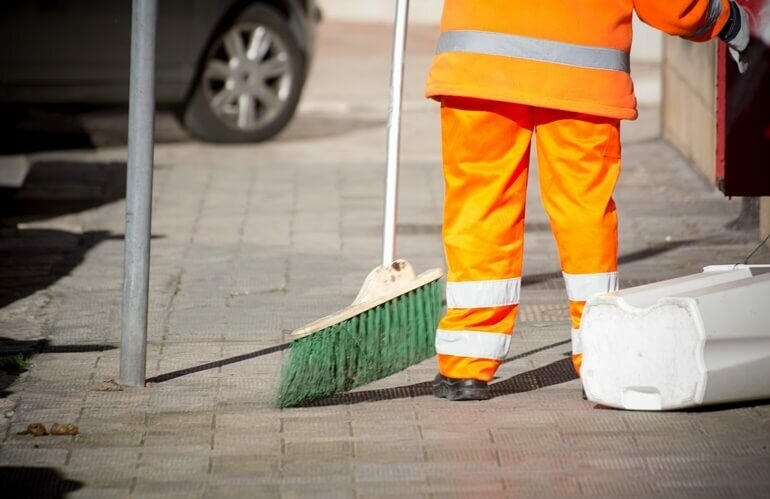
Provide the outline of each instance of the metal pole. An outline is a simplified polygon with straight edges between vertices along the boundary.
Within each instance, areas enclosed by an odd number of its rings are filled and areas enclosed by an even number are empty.
[[[131,64],[126,209],[123,297],[120,371],[120,384],[132,386],[144,386],[146,371],[147,314],[149,275],[153,156],[154,134],[154,76],[157,0],[132,0]]]
[[[409,0],[397,0],[392,58],[389,105],[386,158],[386,183],[382,266],[388,266],[395,260],[396,244],[395,235],[397,218],[398,174],[401,118],[404,63]]]

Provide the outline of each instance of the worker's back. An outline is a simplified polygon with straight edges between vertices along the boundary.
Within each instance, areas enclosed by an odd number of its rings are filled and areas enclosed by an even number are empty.
[[[442,35],[427,86],[427,96],[456,95],[519,103],[624,119],[636,118],[635,99],[629,69],[629,55],[632,38],[632,15],[635,8],[643,20],[668,33],[703,41],[714,37],[725,23],[730,11],[726,0],[539,0],[445,0],[442,22]]]

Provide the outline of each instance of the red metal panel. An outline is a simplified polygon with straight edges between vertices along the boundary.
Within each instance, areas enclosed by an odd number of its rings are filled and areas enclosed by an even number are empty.
[[[750,67],[746,73],[739,74],[724,44],[720,43],[718,55],[717,128],[717,148],[716,177],[719,187],[728,196],[770,196],[770,0],[738,0],[749,11],[752,34],[749,53]]]

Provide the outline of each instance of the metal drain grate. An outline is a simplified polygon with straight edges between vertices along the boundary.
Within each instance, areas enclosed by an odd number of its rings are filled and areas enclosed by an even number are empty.
[[[577,379],[577,375],[574,370],[571,359],[563,359],[541,367],[511,377],[505,380],[490,385],[490,390],[492,397],[500,396],[530,391],[545,387],[563,383]]]
[[[519,310],[517,320],[523,322],[538,322],[565,321],[570,319],[570,312],[566,300],[564,304],[521,304]]]

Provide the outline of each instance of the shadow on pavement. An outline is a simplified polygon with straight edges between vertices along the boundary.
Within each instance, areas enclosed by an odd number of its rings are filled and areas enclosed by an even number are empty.
[[[695,239],[689,239],[659,243],[644,249],[618,256],[618,263],[622,265],[648,259],[683,247],[696,246],[711,246],[715,247],[725,245],[732,245],[738,242],[753,242],[756,238],[755,233],[746,234],[735,233],[731,234],[717,234]],[[556,279],[562,279],[562,275],[561,271],[528,275],[522,276],[522,286],[529,286],[541,284]],[[627,287],[621,277],[621,288]],[[761,250],[762,244],[756,248]]]
[[[126,190],[126,163],[107,162],[40,161],[32,164],[21,189],[6,193],[7,197],[0,208],[0,225],[12,226],[18,223],[51,218],[71,213],[75,213],[124,199]]]
[[[386,125],[386,120],[382,118],[376,118],[358,117],[349,113],[344,113],[337,115],[330,115],[298,114],[284,131],[279,134],[274,140],[280,142],[287,142],[344,136],[346,134],[372,128],[382,127]]]
[[[0,308],[48,287],[70,272],[82,262],[86,253],[101,242],[111,237],[108,231],[91,231],[80,234],[61,230],[38,229],[20,230],[14,229],[10,231],[5,231],[0,238],[0,299]]]
[[[27,154],[36,152],[57,150],[94,149],[100,147],[123,147],[127,145],[128,127],[128,112],[126,106],[101,107],[78,105],[60,105],[15,110],[15,117],[4,120],[0,117],[0,154]],[[285,130],[275,137],[273,141],[285,142],[341,136],[364,129],[385,126],[385,118],[358,116],[346,111],[329,113],[317,112],[297,113]],[[156,113],[155,128],[155,143],[175,143],[196,142],[185,131],[173,112],[162,108]]]
[[[761,399],[759,400],[752,400],[719,404],[699,407],[684,410],[681,412],[697,414],[701,413],[720,412],[730,410],[748,408],[770,405],[770,399]]]
[[[66,479],[56,470],[52,468],[38,467],[6,466],[0,466],[0,481],[3,497],[35,499],[42,498],[50,499],[63,498],[69,493],[78,490],[84,486],[82,482]]]
[[[116,349],[117,346],[110,344],[63,344],[51,345],[48,339],[30,340],[17,340],[10,338],[0,336],[0,357],[6,356],[40,354],[65,353],[79,353],[98,352]]]
[[[50,286],[81,264],[89,251],[105,240],[122,239],[121,235],[104,230],[86,231],[26,227],[22,224],[48,219],[97,207],[120,200],[125,196],[126,168],[124,163],[96,163],[57,161],[42,161],[33,164],[22,187],[17,190],[4,190],[5,197],[0,205],[0,309]],[[12,312],[3,324],[0,340],[0,390],[7,388],[20,372],[24,372],[27,359],[36,354],[62,352],[83,352],[113,348],[107,345],[50,345],[45,341],[22,341],[18,338],[12,338],[17,323]]]
[[[552,363],[511,377],[490,385],[491,398],[525,392],[567,382],[577,378],[570,359],[563,359]],[[304,405],[308,407],[321,406],[348,405],[361,403],[419,397],[433,395],[431,382],[422,382],[415,384],[383,389],[342,393],[326,398],[314,401]]]
[[[96,208],[123,199],[126,191],[126,167],[124,163],[103,162],[41,161],[33,164],[22,187],[10,195],[0,207],[0,296],[0,309],[14,301],[46,288],[70,272],[82,262],[87,252],[105,240],[122,240],[124,236],[101,230],[83,232],[43,228],[25,228],[19,224],[43,220]]]
[[[525,392],[570,381],[577,378],[572,365],[571,359],[563,359],[489,385],[492,398],[517,393]],[[313,401],[304,406],[322,406],[347,405],[369,402],[419,397],[432,395],[432,382],[428,381],[414,384],[390,388],[341,393],[326,398]],[[545,350],[568,343],[570,339],[528,351],[506,359],[505,363],[526,357]]]
[[[208,363],[193,367],[175,371],[151,377],[146,380],[146,384],[151,384],[164,382],[187,375],[224,366],[288,349],[292,343],[284,343],[278,345],[253,352]]]
[[[505,380],[490,385],[490,391],[492,398],[512,394],[526,392],[571,381],[578,378],[573,366],[571,359],[563,359],[541,367],[515,375]]]
[[[94,145],[89,136],[76,116],[76,108],[68,107],[58,107],[42,110],[32,108],[28,109],[17,107],[3,109],[4,115],[0,120],[0,154],[21,154],[55,150],[92,149]]]
[[[703,239],[692,239],[660,243],[641,250],[635,251],[618,257],[618,264],[625,264],[647,259],[686,246],[709,240],[706,238]],[[522,286],[539,284],[554,279],[561,279],[563,276],[561,271],[554,272],[526,275],[522,277]]]
[[[21,340],[0,336],[0,398],[7,396],[9,392],[6,391],[13,383],[18,375],[27,370],[24,365],[31,357],[39,354],[60,353],[82,353],[102,351],[116,349],[116,345],[100,344],[71,344],[51,345],[47,339],[33,340]]]
[[[334,396],[309,403],[308,406],[339,405],[379,400],[388,400],[428,395],[432,393],[430,381],[411,385],[386,389],[343,393]],[[515,389],[509,393],[529,390],[515,390],[519,385],[517,379],[528,380],[531,386],[532,379],[542,385],[535,388],[568,381],[576,378],[570,359],[565,359],[546,366],[491,385],[493,396],[497,396],[507,394],[506,390]],[[278,352],[290,348],[291,343],[285,343],[253,352],[220,360],[151,377],[146,380],[146,385],[160,383],[188,375]],[[543,346],[505,359],[503,363],[511,362],[552,348],[570,343],[571,339]],[[562,373],[556,376],[556,383],[548,383],[547,376],[555,369],[562,369],[561,363],[565,361],[572,378],[568,373]]]
[[[0,154],[26,154],[45,151],[83,149],[94,149],[100,147],[119,147],[127,145],[128,115],[127,106],[123,106],[50,105],[15,109],[15,117],[0,123]],[[171,115],[159,113],[156,121],[155,134],[156,142],[161,143],[183,142],[190,140]]]

